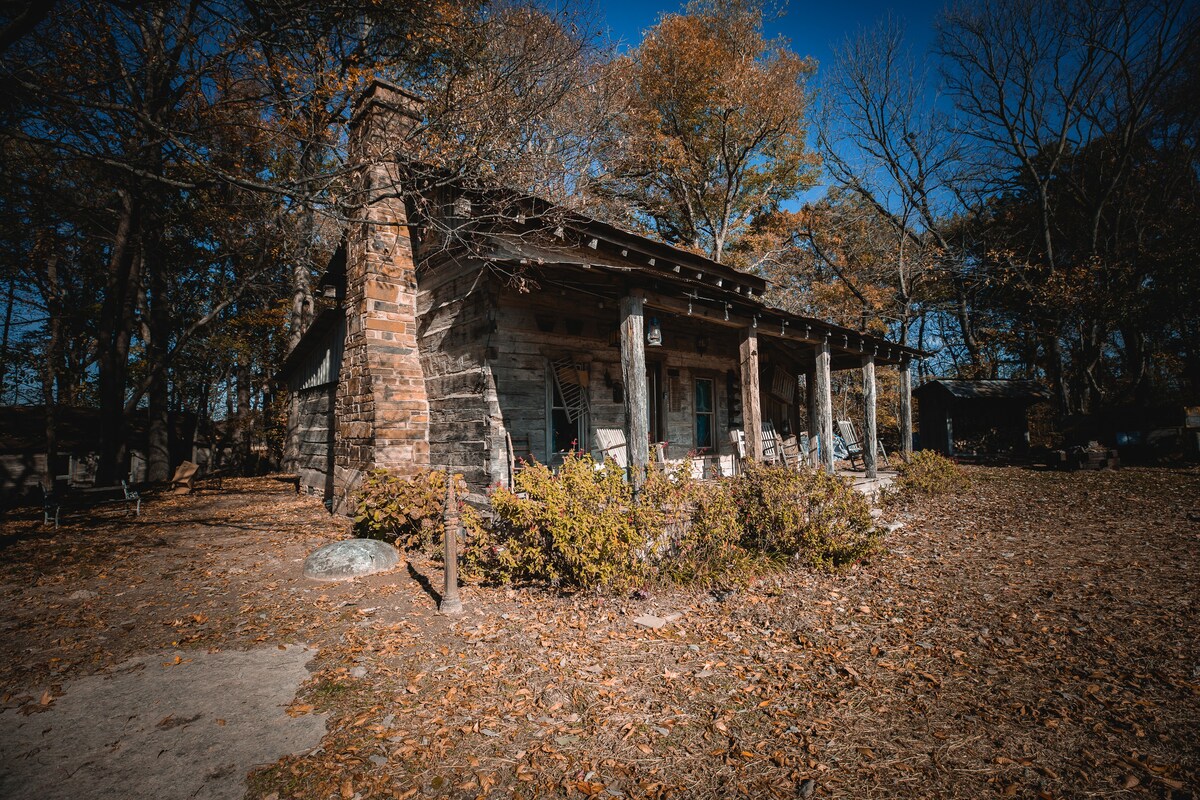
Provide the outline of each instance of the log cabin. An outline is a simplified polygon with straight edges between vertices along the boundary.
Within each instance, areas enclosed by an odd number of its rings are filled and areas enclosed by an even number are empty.
[[[492,484],[508,485],[523,459],[555,465],[571,450],[602,456],[599,432],[623,431],[632,475],[649,463],[652,443],[665,458],[718,459],[732,455],[731,431],[743,432],[747,457],[761,458],[764,424],[782,434],[799,433],[802,402],[813,439],[833,441],[830,372],[862,369],[867,405],[863,436],[875,438],[875,366],[895,366],[901,371],[901,441],[912,444],[909,361],[922,353],[880,337],[773,308],[764,301],[766,281],[721,263],[515,192],[437,180],[407,167],[397,145],[420,121],[420,101],[401,88],[377,79],[364,91],[350,122],[349,151],[358,166],[360,208],[320,285],[333,304],[320,313],[288,356],[281,373],[291,395],[285,463],[309,493],[322,496],[331,509],[346,514],[366,472],[381,467],[403,475],[430,468],[462,473],[478,502]],[[813,449],[825,469],[833,470],[832,448]],[[866,468],[874,478],[873,452]]]

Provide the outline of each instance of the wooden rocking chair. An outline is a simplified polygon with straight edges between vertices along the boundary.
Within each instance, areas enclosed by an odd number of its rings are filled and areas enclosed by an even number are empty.
[[[789,436],[784,438],[781,442],[780,450],[783,464],[789,469],[796,471],[803,471],[804,465],[804,456],[799,442],[796,436]]]
[[[773,422],[764,420],[762,423],[762,454],[764,463],[773,464],[779,463],[783,461],[783,456],[780,438],[774,428]]]
[[[628,446],[625,432],[623,428],[605,428],[597,427],[595,431],[596,441],[596,448],[601,463],[610,458],[623,470],[628,470],[629,464]]]
[[[845,445],[852,468],[856,468],[856,461],[864,459],[864,443],[858,434],[851,420],[839,420],[837,424],[840,435]],[[881,442],[876,440],[875,444],[877,454],[881,456],[885,465],[890,466],[886,452]]]

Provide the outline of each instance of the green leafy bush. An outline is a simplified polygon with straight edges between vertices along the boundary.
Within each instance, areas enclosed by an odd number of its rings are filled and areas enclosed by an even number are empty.
[[[833,571],[844,569],[871,555],[878,549],[881,537],[874,524],[866,498],[840,479],[820,471],[796,472],[786,468],[763,465],[751,462],[733,482],[732,492],[742,517],[742,546],[772,556],[802,558],[816,568]]]
[[[642,578],[646,562],[640,553],[646,541],[632,512],[632,488],[623,480],[622,471],[611,461],[598,470],[586,454],[569,454],[557,474],[541,463],[533,463],[517,474],[513,491],[497,487],[491,494],[492,519],[490,529],[475,530],[464,553],[468,574],[481,572],[498,580],[545,580],[564,587],[595,588],[623,588]]]
[[[446,489],[446,473],[438,471],[425,470],[410,478],[401,478],[383,468],[369,472],[356,498],[355,531],[359,537],[379,539],[390,542],[403,549],[421,549],[439,540],[444,530],[443,518]]]
[[[636,505],[631,487],[613,462],[598,470],[586,455],[571,455],[557,473],[538,463],[519,473],[513,490],[496,487],[491,494],[491,519],[488,525],[480,514],[464,514],[469,533],[461,550],[463,575],[499,581],[547,581],[563,587],[617,589],[658,579],[687,584],[740,581],[771,561],[797,557],[822,570],[844,569],[875,552],[880,540],[864,497],[836,477],[750,464],[743,475],[731,481],[697,482],[685,471],[650,470]]]
[[[736,501],[732,482],[698,483],[688,476],[679,480],[679,493],[682,499],[685,519],[675,535],[670,536],[670,549],[660,560],[660,574],[669,580],[683,584],[714,584],[740,581],[752,574],[764,559],[762,555],[743,546],[743,516]]]
[[[913,454],[910,462],[898,464],[897,477],[890,488],[889,497],[893,499],[917,496],[931,497],[965,490],[970,484],[969,478],[959,466],[949,459],[933,451],[923,450]]]

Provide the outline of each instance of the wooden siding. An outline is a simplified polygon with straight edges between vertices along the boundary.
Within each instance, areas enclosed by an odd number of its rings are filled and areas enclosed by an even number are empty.
[[[422,273],[417,297],[418,339],[426,395],[429,405],[428,435],[430,468],[463,474],[477,500],[493,479],[496,457],[491,415],[491,380],[485,354],[495,333],[491,329],[491,281],[481,263],[472,261],[460,265],[445,263]]]
[[[333,432],[335,428],[333,413],[335,402],[336,383],[328,383],[296,393],[294,403],[294,416],[297,429],[293,449],[289,456],[288,469],[299,476],[302,489],[308,494],[320,497],[328,503],[333,500]]]
[[[570,354],[588,373],[589,422],[586,449],[594,451],[596,427],[625,427],[624,404],[613,388],[621,382],[620,350],[616,339],[619,312],[615,302],[549,291],[524,294],[504,290],[499,297],[496,332],[492,338],[489,366],[498,418],[492,428],[492,450],[496,455],[507,450],[506,433],[519,451],[526,443],[535,458],[546,463],[553,457],[549,449],[548,400],[549,362]],[[680,332],[670,316],[660,316],[664,337],[664,346],[647,348],[646,359],[652,369],[656,364],[661,378],[656,402],[665,431],[669,458],[682,458],[695,449],[694,380],[700,377],[713,379],[716,403],[716,429],[714,439],[718,452],[729,452],[729,373],[737,370],[736,339],[720,329],[712,330],[706,354],[696,352],[694,336]],[[506,459],[492,458],[492,480],[506,483]]]
[[[284,458],[285,469],[298,475],[302,490],[329,503],[333,499],[334,419],[335,397],[345,338],[345,321],[343,316],[320,341],[314,343],[289,376],[290,403],[289,422]]]
[[[303,391],[336,382],[341,361],[345,335],[345,323],[343,318],[326,341],[315,347],[303,358],[290,378],[289,384],[292,391]]]

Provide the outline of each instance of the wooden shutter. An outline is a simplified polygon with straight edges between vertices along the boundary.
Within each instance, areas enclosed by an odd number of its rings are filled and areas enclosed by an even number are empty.
[[[575,422],[589,411],[587,392],[588,383],[586,365],[577,365],[574,359],[568,356],[557,359],[552,362],[554,378],[559,392],[563,400],[565,409],[570,421]]]

